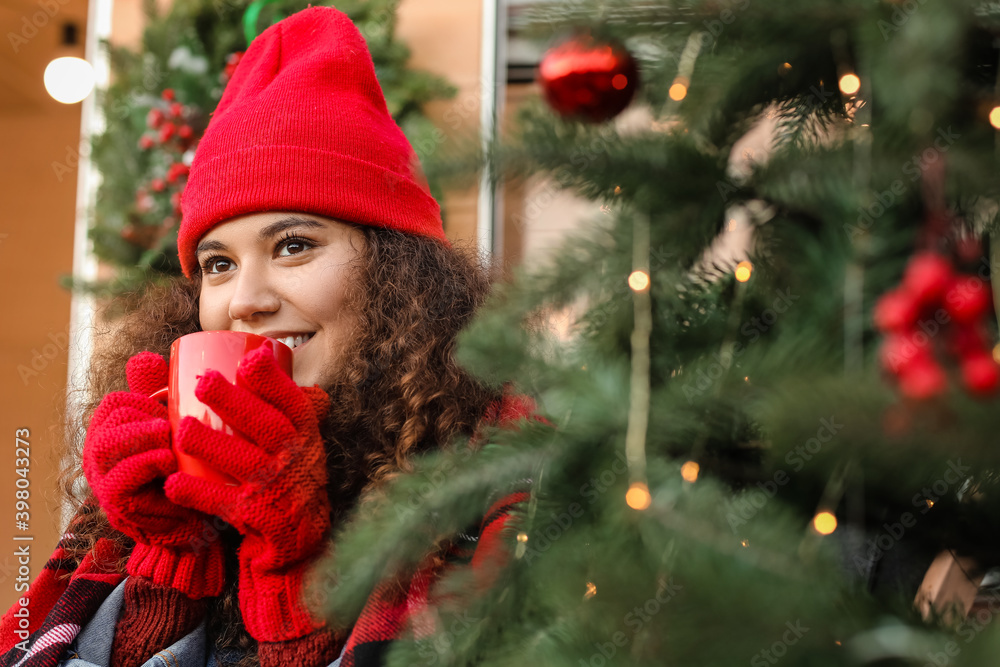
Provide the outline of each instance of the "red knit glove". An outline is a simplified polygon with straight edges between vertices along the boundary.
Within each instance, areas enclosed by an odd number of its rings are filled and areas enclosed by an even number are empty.
[[[250,353],[239,368],[235,386],[214,370],[207,371],[196,387],[195,395],[243,437],[219,432],[190,417],[183,420],[179,429],[177,446],[183,451],[238,479],[239,485],[223,485],[180,472],[170,476],[165,485],[167,496],[174,502],[222,517],[244,535],[239,554],[240,565],[239,596],[243,619],[250,634],[259,641],[283,641],[303,636],[325,625],[310,615],[303,603],[303,578],[310,560],[322,550],[330,526],[325,449],[318,425],[328,409],[329,398],[319,387],[299,388],[277,365],[272,352],[264,346]]]
[[[127,564],[128,574],[149,578],[156,584],[176,588],[193,599],[219,595],[224,583],[224,557],[221,542],[215,541],[206,544],[201,538],[211,517],[169,501],[164,495],[163,479],[177,470],[176,458],[171,450],[171,435],[167,407],[148,396],[167,384],[168,366],[161,355],[143,351],[126,362],[126,379],[131,391],[108,393],[94,412],[86,436],[83,453],[83,467],[85,475],[113,527],[134,539],[137,543]]]

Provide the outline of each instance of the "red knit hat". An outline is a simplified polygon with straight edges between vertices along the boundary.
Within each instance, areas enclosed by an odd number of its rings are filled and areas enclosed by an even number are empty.
[[[184,274],[190,279],[196,271],[196,244],[213,227],[237,216],[268,211],[305,212],[363,225],[379,226],[438,239],[447,244],[438,204],[430,194],[413,149],[388,112],[365,41],[348,16],[333,7],[309,7],[273,25],[254,40],[239,63],[198,146],[182,197],[182,220],[178,237],[178,252]]]

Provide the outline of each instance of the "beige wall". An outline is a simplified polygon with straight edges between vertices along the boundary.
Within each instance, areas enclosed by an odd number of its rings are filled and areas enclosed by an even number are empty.
[[[41,79],[48,61],[60,55],[83,55],[87,8],[85,0],[55,0],[51,17],[38,2],[7,2],[0,10],[0,85],[5,91],[0,100],[0,194],[0,282],[5,312],[0,333],[0,435],[4,444],[0,451],[0,605],[5,611],[23,593],[16,591],[19,564],[14,549],[30,544],[30,581],[37,576],[57,542],[61,510],[55,489],[58,449],[62,436],[61,416],[66,382],[70,296],[58,284],[59,275],[71,273],[81,105],[63,105],[49,98]],[[29,531],[15,529],[16,430],[24,427],[30,431]],[[79,46],[74,50],[60,51],[63,21],[73,20],[79,25]],[[33,542],[16,542],[14,536],[33,536]],[[28,40],[12,44],[10,32]]]
[[[447,133],[476,132],[479,124],[481,4],[480,0],[403,0],[399,6],[397,36],[412,49],[410,65],[442,75],[458,88],[458,94],[451,100],[432,103],[427,110],[429,117]],[[476,230],[478,187],[447,191],[442,202],[446,232],[452,240],[475,242]]]

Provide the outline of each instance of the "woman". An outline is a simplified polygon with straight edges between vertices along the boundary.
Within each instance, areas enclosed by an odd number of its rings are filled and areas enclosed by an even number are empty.
[[[350,635],[332,630],[303,604],[304,577],[361,493],[407,468],[409,456],[473,434],[484,424],[510,422],[529,414],[529,402],[500,395],[466,375],[452,360],[455,336],[488,294],[489,281],[476,259],[451,248],[443,233],[438,205],[428,193],[411,147],[389,115],[363,39],[346,16],[333,8],[312,7],[272,26],[253,42],[234,74],[197,150],[184,194],[178,250],[185,278],[146,293],[93,367],[88,428],[79,465],[68,473],[65,488],[75,494],[82,473],[90,485],[59,548],[28,592],[0,623],[1,665],[350,665],[379,664],[385,646],[406,629],[404,612],[424,602],[428,571],[407,586],[394,582],[376,590]],[[261,349],[245,362],[239,387],[210,372],[199,380],[198,395],[243,436],[225,436],[189,418],[172,444],[241,480],[237,487],[220,486],[177,472],[165,408],[148,396],[167,381],[165,356],[173,339],[198,330],[244,331],[280,338],[294,347],[293,381],[279,371],[270,353]],[[475,551],[493,555],[509,507],[523,498],[516,493],[496,503]]]

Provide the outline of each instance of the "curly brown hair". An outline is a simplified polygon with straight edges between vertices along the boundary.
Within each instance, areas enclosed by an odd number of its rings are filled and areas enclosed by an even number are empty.
[[[347,306],[358,315],[357,331],[339,376],[326,390],[330,394],[332,407],[322,427],[328,453],[328,483],[334,528],[342,522],[361,496],[408,468],[412,455],[445,445],[454,438],[472,435],[490,403],[500,399],[502,388],[488,386],[468,374],[454,360],[455,337],[489,295],[494,270],[468,247],[448,247],[435,241],[387,229],[360,226],[366,240],[355,263],[353,283],[348,287]],[[133,541],[111,527],[103,511],[80,511],[81,504],[96,502],[83,475],[81,461],[83,434],[96,406],[108,392],[127,390],[124,374],[125,362],[144,349],[166,356],[174,339],[199,330],[200,275],[191,280],[176,277],[126,298],[123,310],[127,313],[100,335],[80,404],[76,438],[68,443],[59,484],[77,513],[73,556],[79,560],[100,537],[109,537],[130,548]],[[239,667],[259,664],[255,640],[247,633],[240,614],[236,586],[238,564],[235,556],[240,536],[230,528],[220,534],[227,551],[227,583],[222,595],[209,601],[209,636],[214,638],[220,660],[237,654]]]

